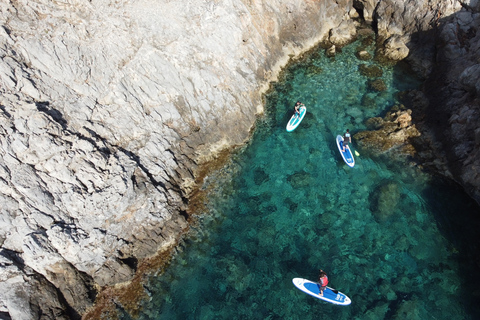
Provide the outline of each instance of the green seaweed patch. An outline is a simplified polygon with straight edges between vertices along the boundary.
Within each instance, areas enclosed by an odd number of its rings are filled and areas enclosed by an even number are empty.
[[[358,59],[363,61],[367,61],[372,59],[372,55],[368,52],[364,50],[357,50],[355,54]]]
[[[298,203],[297,203],[292,200],[293,199],[287,198],[283,201],[284,203],[287,207],[288,207],[290,211],[294,212],[297,208],[298,207]]]
[[[362,106],[367,109],[375,109],[377,106],[376,98],[376,94],[370,92],[363,95],[361,102]]]
[[[387,90],[387,87],[385,83],[382,79],[377,79],[369,81],[368,82],[368,86],[369,90],[376,92],[382,92]]]
[[[365,64],[360,64],[359,66],[359,70],[360,74],[366,77],[371,78],[378,78],[382,76],[383,76],[383,70],[379,67],[375,65],[371,65],[369,66]]]
[[[300,171],[288,176],[287,181],[291,184],[293,188],[302,188],[308,186],[310,183],[311,175],[304,171]]]
[[[308,76],[313,76],[321,74],[323,71],[324,70],[320,67],[313,64],[310,64],[306,69],[305,75],[306,74]]]

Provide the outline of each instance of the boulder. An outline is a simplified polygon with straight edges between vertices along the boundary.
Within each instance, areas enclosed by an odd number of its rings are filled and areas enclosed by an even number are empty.
[[[368,119],[366,123],[372,130],[361,131],[353,136],[359,147],[374,154],[382,154],[394,149],[397,155],[408,155],[412,156],[416,153],[415,149],[411,143],[410,139],[421,135],[412,122],[411,109],[406,109],[401,105],[395,106],[382,118],[377,117]]]
[[[357,55],[358,59],[362,60],[363,61],[371,60],[372,58],[371,54],[368,52],[364,50],[360,50],[362,51],[358,51],[356,55]]]
[[[383,75],[383,71],[379,66],[373,65],[360,64],[359,67],[359,72],[364,76],[370,78],[377,78],[382,76]]]
[[[409,55],[409,50],[405,43],[402,36],[398,35],[392,35],[383,43],[383,47],[380,52],[388,59],[395,61],[399,61],[404,59]]]
[[[345,20],[341,22],[339,26],[330,30],[329,41],[334,45],[341,47],[351,42],[355,39],[356,33],[356,26],[354,21],[349,19],[350,20]]]

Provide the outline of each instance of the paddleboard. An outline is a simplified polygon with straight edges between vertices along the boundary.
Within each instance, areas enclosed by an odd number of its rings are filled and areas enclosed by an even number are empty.
[[[290,132],[296,129],[300,123],[303,119],[306,113],[306,108],[305,106],[301,106],[299,109],[300,115],[294,114],[289,121],[286,127],[287,132]]]
[[[337,135],[336,142],[341,155],[346,164],[350,167],[354,167],[355,163],[355,161],[352,153],[348,144],[347,147],[346,145],[345,152],[341,151],[343,150],[343,142],[344,140],[342,136],[341,135]]]
[[[300,278],[294,278],[292,281],[295,286],[302,291],[314,297],[337,305],[341,305],[345,306],[351,304],[351,299],[344,294],[338,291],[327,286],[323,293],[323,297],[319,295],[320,291],[320,285],[317,283],[306,279]]]

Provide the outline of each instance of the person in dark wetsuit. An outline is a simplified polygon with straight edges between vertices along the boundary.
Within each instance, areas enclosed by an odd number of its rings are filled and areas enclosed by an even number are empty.
[[[351,136],[349,132],[349,129],[347,129],[345,134],[344,135],[344,139],[342,144],[343,148],[342,152],[345,152],[346,148],[346,145],[347,147],[350,142],[351,144]]]
[[[318,284],[319,282],[320,291],[319,295],[322,296],[323,296],[323,293],[327,286],[328,282],[328,278],[326,273],[321,269],[318,271],[320,272],[319,277]]]
[[[300,116],[300,107],[304,105],[304,104],[299,101],[297,101],[295,105],[295,114],[296,116]]]

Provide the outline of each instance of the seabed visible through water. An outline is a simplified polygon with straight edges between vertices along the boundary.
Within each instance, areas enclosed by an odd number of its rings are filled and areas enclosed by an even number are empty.
[[[353,134],[365,129],[364,120],[381,115],[396,103],[399,92],[417,88],[420,82],[398,66],[381,68],[383,74],[379,78],[385,83],[387,90],[380,93],[369,91],[368,78],[359,73],[359,64],[376,65],[374,61],[359,61],[354,54],[362,40],[346,47],[334,58],[327,58],[320,48],[298,62],[291,64],[266,98],[266,116],[260,120],[252,140],[244,149],[233,156],[230,164],[205,180],[205,184],[212,186],[207,211],[199,216],[199,223],[181,246],[178,253],[164,274],[152,276],[146,285],[150,300],[143,302],[139,319],[464,319],[480,319],[479,268],[472,247],[478,246],[478,206],[456,187],[406,164],[394,162],[386,157],[371,158],[360,154],[353,169],[346,166],[338,152],[334,138],[348,128]],[[318,300],[296,289],[291,282],[295,276],[316,281],[320,267],[328,273],[331,286],[347,294],[353,300],[350,306],[338,306]],[[287,133],[285,127],[297,99],[307,105],[307,116],[293,133]],[[373,55],[374,46],[370,45],[365,48]]]

